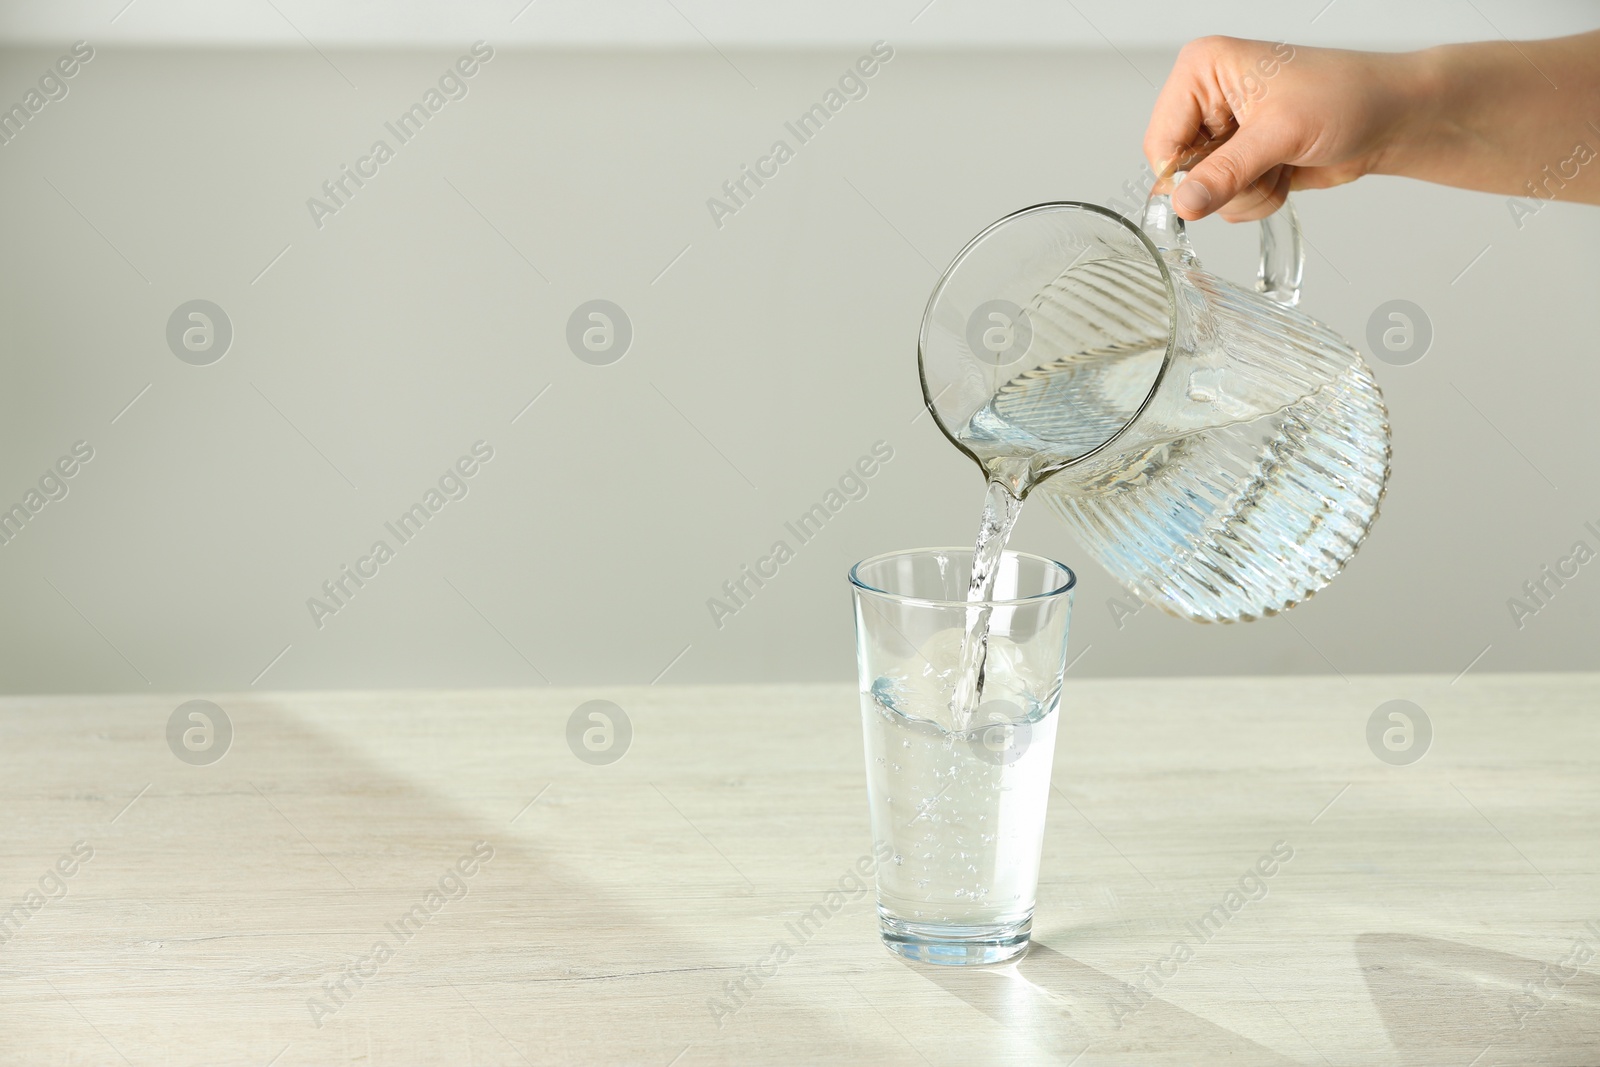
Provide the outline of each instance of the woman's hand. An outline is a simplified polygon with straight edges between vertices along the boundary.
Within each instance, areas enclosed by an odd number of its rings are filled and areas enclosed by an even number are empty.
[[[1232,221],[1259,218],[1278,208],[1289,191],[1341,185],[1369,173],[1391,174],[1512,196],[1600,202],[1600,87],[1600,36],[1600,31],[1565,38],[1450,45],[1409,53],[1355,52],[1222,37],[1203,37],[1185,46],[1156,101],[1143,147],[1159,178],[1180,167],[1189,173],[1172,196],[1178,215],[1193,220],[1215,212]]]
[[[1156,174],[1187,164],[1190,172],[1173,196],[1179,215],[1192,220],[1216,212],[1233,222],[1259,218],[1277,209],[1291,188],[1320,188],[1343,184],[1383,167],[1385,155],[1401,133],[1404,119],[1417,111],[1418,80],[1413,57],[1305,47],[1224,37],[1205,37],[1185,45],[1157,100],[1143,146]]]

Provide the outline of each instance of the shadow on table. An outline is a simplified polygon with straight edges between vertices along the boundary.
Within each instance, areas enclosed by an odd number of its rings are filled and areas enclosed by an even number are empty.
[[[1398,933],[1365,933],[1355,940],[1357,956],[1371,996],[1394,1044],[1408,1063],[1472,1064],[1476,1067],[1543,1064],[1560,1065],[1600,1063],[1600,979],[1593,973],[1599,949],[1591,939],[1584,950],[1549,963],[1442,939]]]
[[[753,1010],[780,1021],[764,1029],[747,1017],[722,1030],[707,1004],[764,952],[753,939],[700,937],[720,899],[748,900],[759,888],[739,884],[737,872],[649,885],[634,852],[678,847],[710,860],[716,847],[689,822],[666,821],[673,846],[638,839],[629,824],[657,826],[670,801],[646,779],[654,771],[671,789],[672,767],[633,764],[628,776],[600,776],[567,753],[554,713],[548,728],[512,737],[483,734],[495,756],[480,758],[472,745],[440,746],[437,763],[461,778],[510,763],[525,770],[526,794],[508,794],[497,819],[466,810],[318,727],[341,698],[229,700],[239,737],[225,760],[201,769],[177,761],[156,728],[109,705],[61,723],[61,735],[120,741],[108,781],[149,782],[113,828],[97,839],[96,870],[117,870],[117,892],[99,898],[74,886],[72,904],[95,935],[81,944],[34,937],[28,965],[56,982],[22,994],[39,1015],[18,1024],[8,1000],[0,1016],[0,1050],[16,1025],[70,1026],[68,1042],[97,1054],[125,1051],[130,1062],[273,1063],[280,1067],[356,1062],[451,1063],[609,1062],[666,1065],[694,1049],[693,1063],[789,1062],[860,1055],[882,1062],[905,1051],[893,1030],[840,1030],[836,1006],[801,1002],[758,988]],[[762,886],[760,900],[719,924],[771,929],[766,917],[816,897],[812,887]],[[423,745],[431,730],[470,731],[501,720],[466,717],[409,726]],[[482,840],[494,847],[482,870],[458,879],[450,866]],[[188,1018],[179,1053],[150,1019]],[[392,720],[416,713],[424,698],[396,699]],[[88,959],[115,984],[85,977]]]
[[[1030,1035],[1044,1054],[1069,1063],[1089,1048],[1095,1056],[1137,1056],[1137,1062],[1187,1064],[1218,1062],[1281,1065],[1296,1062],[1237,1033],[1157,997],[1138,1001],[1123,981],[1035,942],[1021,962],[1007,967],[973,969],[914,967],[915,972],[1013,1032]]]

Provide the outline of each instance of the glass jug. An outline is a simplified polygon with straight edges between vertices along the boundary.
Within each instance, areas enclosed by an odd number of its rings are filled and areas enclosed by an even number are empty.
[[[1296,310],[1304,261],[1298,223],[1292,204],[1261,221],[1261,269],[1253,292],[1204,271],[1169,200],[1180,174],[1156,187],[1139,224],[1094,204],[1061,201],[1023,209],[991,225],[962,249],[933,290],[918,339],[924,400],[945,434],[1020,501],[1037,490],[1090,554],[1130,593],[1173,614],[1199,621],[1248,620],[1289,608],[1326,585],[1352,557],[1376,517],[1390,467],[1389,428],[1381,394],[1360,353],[1326,326]]]

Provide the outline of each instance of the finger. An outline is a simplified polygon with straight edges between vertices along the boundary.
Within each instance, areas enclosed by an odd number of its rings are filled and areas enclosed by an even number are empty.
[[[1206,151],[1235,128],[1233,115],[1226,103],[1214,100],[1215,94],[1208,92],[1199,69],[1180,57],[1180,64],[1175,67],[1158,96],[1145,134],[1143,148],[1152,170],[1160,177]]]
[[[1174,163],[1190,155],[1205,128],[1205,124],[1198,102],[1191,96],[1186,95],[1171,103],[1164,101],[1157,103],[1145,136],[1144,151],[1152,171],[1159,177],[1165,177],[1174,167]]]
[[[1294,184],[1295,167],[1283,164],[1274,167],[1248,186],[1246,191],[1216,211],[1221,217],[1230,222],[1253,221],[1270,215],[1281,207]]]
[[[1172,197],[1174,208],[1181,217],[1190,220],[1198,219],[1222,208],[1246,192],[1252,184],[1274,167],[1290,160],[1297,154],[1294,140],[1286,128],[1278,124],[1243,127],[1192,169]]]

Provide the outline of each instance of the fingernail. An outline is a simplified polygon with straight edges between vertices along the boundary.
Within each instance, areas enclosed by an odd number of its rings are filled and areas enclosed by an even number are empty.
[[[1182,182],[1174,192],[1172,200],[1174,207],[1180,211],[1195,214],[1203,212],[1212,202],[1212,194],[1206,186],[1190,178]]]

